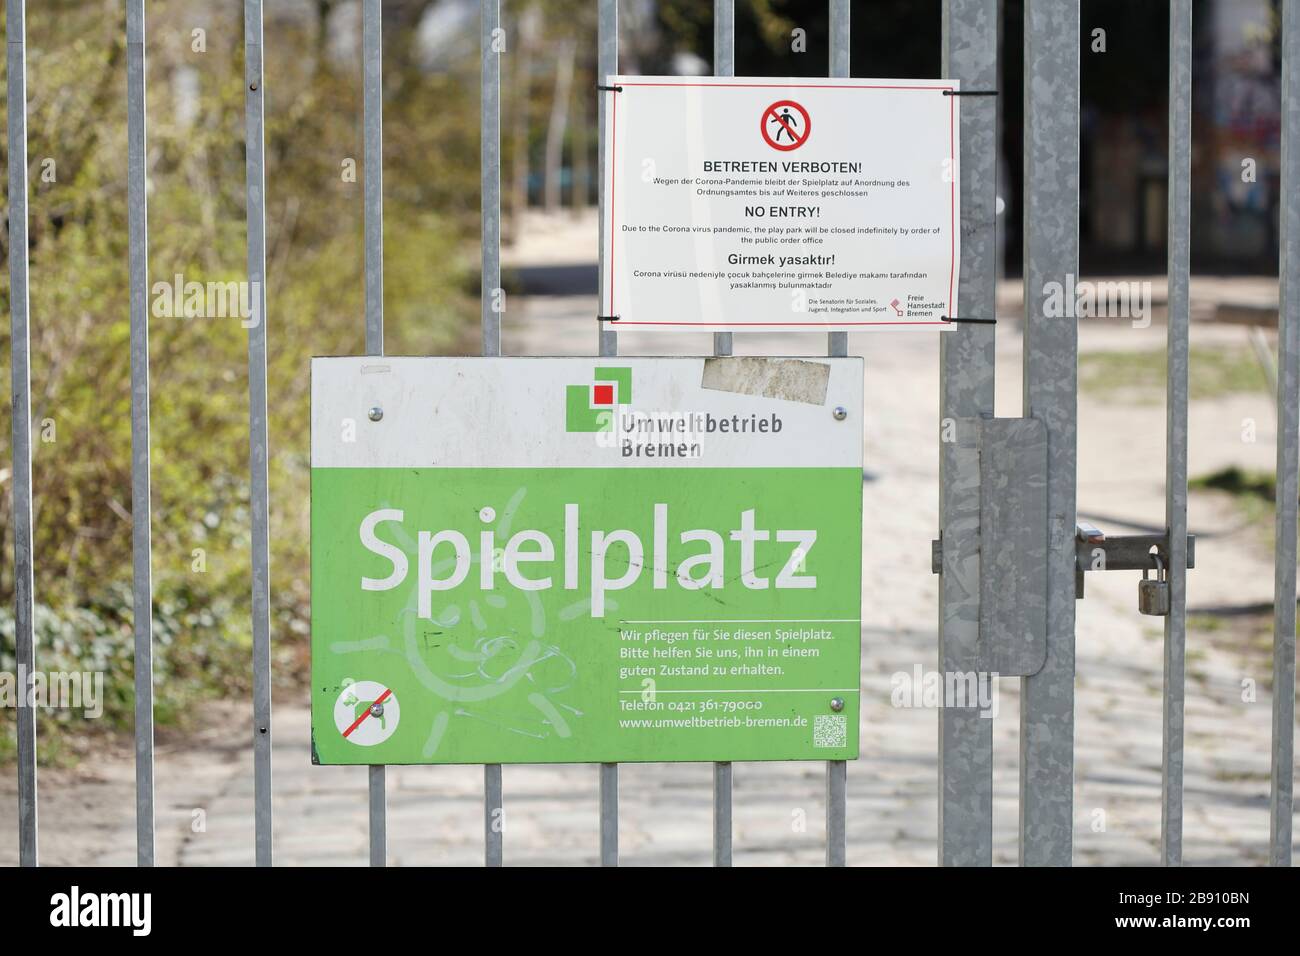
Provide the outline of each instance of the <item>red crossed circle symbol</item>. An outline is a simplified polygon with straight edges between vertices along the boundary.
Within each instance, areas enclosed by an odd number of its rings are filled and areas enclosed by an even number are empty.
[[[768,145],[780,151],[791,151],[803,145],[808,139],[811,128],[811,121],[807,110],[800,104],[792,100],[782,100],[774,103],[765,109],[760,120],[760,132]],[[792,116],[791,109],[797,112],[798,116]]]

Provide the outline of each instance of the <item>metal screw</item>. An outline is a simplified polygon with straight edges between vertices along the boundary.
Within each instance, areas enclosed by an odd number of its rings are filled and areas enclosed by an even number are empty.
[[[384,705],[381,703],[375,703],[370,708],[370,713],[376,717],[382,717],[384,712]]]
[[[369,419],[374,422],[380,421],[383,417],[384,413],[382,408],[378,406],[374,406],[369,409],[368,414]]]
[[[846,419],[848,414],[847,409],[842,406],[837,406],[833,411],[833,416],[838,422]]]
[[[844,707],[844,700],[839,697],[831,698],[830,705],[831,710],[837,712],[842,711]]]
[[[256,91],[258,87],[257,81],[249,84],[249,89],[252,91]]]

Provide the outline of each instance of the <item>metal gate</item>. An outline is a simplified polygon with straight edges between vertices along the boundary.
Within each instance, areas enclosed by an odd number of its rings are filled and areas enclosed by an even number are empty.
[[[1076,525],[1077,325],[1049,317],[1045,288],[1078,272],[1080,7],[1072,0],[1027,0],[1025,8],[1024,419],[994,420],[996,132],[998,128],[999,0],[944,0],[943,75],[962,80],[960,183],[962,206],[961,324],[941,339],[941,417],[955,429],[940,445],[942,486],[934,568],[940,574],[939,661],[941,673],[980,671],[1021,677],[1020,863],[1064,866],[1072,862],[1075,603],[1098,548],[1106,569],[1144,568],[1154,550],[1168,568],[1169,611],[1164,620],[1162,862],[1176,866],[1182,859],[1185,578],[1192,559],[1187,527],[1188,290],[1190,233],[1191,0],[1170,0],[1170,18],[1166,516],[1162,535],[1105,539]],[[1300,8],[1283,4],[1282,59],[1283,117],[1277,471],[1270,857],[1274,865],[1290,866],[1292,841],[1298,480],[1300,476]],[[153,696],[152,673],[145,58],[145,0],[127,0],[132,468],[136,696],[137,862],[154,862]],[[271,797],[270,600],[268,509],[262,0],[244,0],[248,279],[257,293],[248,349],[252,530],[253,736],[257,864],[273,862]],[[939,863],[988,866],[992,861],[992,723],[970,708],[943,707],[939,719]],[[31,431],[27,255],[9,256],[11,287],[16,650],[19,668],[34,673]],[[482,353],[500,356],[500,57],[504,49],[499,0],[481,3]],[[366,353],[383,354],[381,2],[363,0]],[[11,250],[28,248],[25,0],[7,0],[9,233]],[[36,715],[32,707],[17,709],[20,862],[37,864]],[[846,763],[826,763],[826,863],[845,864]],[[717,866],[732,860],[732,765],[718,762],[713,771],[713,859]],[[604,866],[618,863],[618,764],[598,767],[600,858]],[[502,832],[492,824],[503,803],[501,765],[484,767],[485,863],[502,864]],[[369,768],[370,863],[386,862],[385,767]],[[734,0],[714,0],[714,72],[734,76]],[[830,0],[830,74],[849,77],[850,2]],[[599,75],[618,73],[618,0],[598,0]],[[980,488],[1009,481],[1021,504],[1004,509]],[[618,332],[602,323],[597,336],[600,356],[618,354]],[[847,332],[828,334],[827,355],[848,355]],[[732,354],[732,334],[714,333],[714,354]],[[606,96],[600,95],[601,164]]]

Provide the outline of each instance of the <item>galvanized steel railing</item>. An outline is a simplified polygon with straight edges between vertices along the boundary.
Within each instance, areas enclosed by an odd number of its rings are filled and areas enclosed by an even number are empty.
[[[28,206],[26,96],[25,0],[7,0],[6,38],[7,42],[8,208],[11,328],[12,456],[16,667],[34,673],[32,468],[28,262]],[[34,708],[19,707],[17,717],[17,764],[19,796],[19,852],[21,865],[37,865],[38,855],[36,733]]]
[[[1070,864],[1073,826],[1074,604],[1078,326],[1047,318],[1042,307],[1045,285],[1078,273],[1079,8],[1072,0],[1028,0],[1025,11],[1025,413],[1048,423],[1049,460],[1048,660],[1042,671],[1022,682],[1020,862],[1027,865]],[[1300,9],[1285,4],[1282,19],[1281,305],[1279,311],[1275,634],[1269,858],[1274,865],[1291,865],[1298,501],[1300,501]],[[1170,0],[1168,393],[1167,392],[1166,527],[1172,612],[1165,619],[1161,859],[1167,866],[1182,863],[1192,0]],[[133,568],[135,610],[137,859],[142,866],[154,863],[154,776],[149,468],[148,271],[144,0],[127,0]],[[252,527],[253,735],[256,863],[272,864],[266,289],[262,0],[245,0],[248,276],[254,320],[249,324],[250,474]],[[7,0],[8,152],[16,652],[19,669],[34,673],[25,0]],[[941,708],[939,734],[939,858],[941,865],[987,865],[992,862],[992,723],[963,708]],[[969,102],[961,112],[963,241],[960,298],[969,315],[994,315],[997,98]],[[940,524],[944,545],[971,560],[948,563],[940,584],[940,668],[945,672],[967,670],[979,636],[978,494],[956,482],[955,448],[941,442]],[[480,281],[483,355],[500,355],[500,56],[505,49],[498,0],[481,2],[482,280]],[[382,0],[363,0],[365,332],[367,354],[383,355]],[[993,411],[995,325],[964,323],[941,337],[941,418],[990,416]],[[960,79],[967,90],[997,90],[998,0],[948,0],[943,4],[943,74]],[[33,707],[20,707],[17,715],[20,863],[38,863],[36,721]],[[826,763],[826,864],[846,863],[846,762]],[[618,764],[598,766],[600,863],[618,864]],[[714,764],[713,863],[732,864],[732,764]],[[484,765],[485,863],[502,865],[501,765]],[[370,864],[383,866],[386,858],[385,767],[369,767]],[[598,0],[598,75],[618,73],[618,0]],[[830,75],[849,76],[850,0],[830,0]],[[715,0],[714,74],[734,76],[734,0]],[[599,328],[598,351],[603,356],[617,355],[618,334],[607,326]],[[828,334],[827,355],[848,354],[847,333]],[[732,355],[732,333],[714,333],[714,354]],[[603,166],[605,97],[599,99],[600,157]]]

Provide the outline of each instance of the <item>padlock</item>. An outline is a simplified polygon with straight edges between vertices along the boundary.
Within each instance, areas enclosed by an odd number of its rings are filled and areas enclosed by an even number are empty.
[[[1139,610],[1142,615],[1166,616],[1170,613],[1171,603],[1170,589],[1163,563],[1158,555],[1153,554],[1157,577],[1153,579],[1149,579],[1147,570],[1143,569],[1143,578],[1139,583]]]

